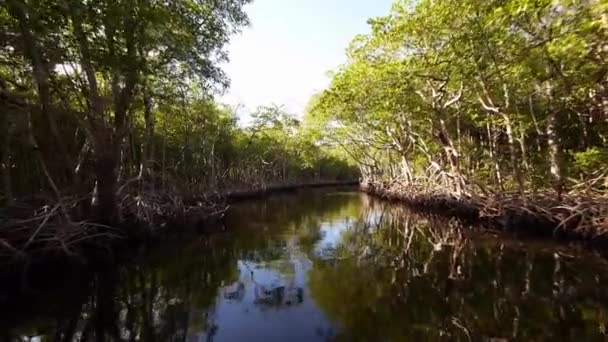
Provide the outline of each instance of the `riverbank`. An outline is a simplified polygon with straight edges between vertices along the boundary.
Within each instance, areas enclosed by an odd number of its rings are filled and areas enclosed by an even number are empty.
[[[83,200],[75,197],[64,198],[58,203],[53,204],[20,202],[9,208],[0,208],[0,273],[13,271],[22,269],[24,265],[43,263],[75,263],[84,265],[112,263],[115,254],[119,254],[121,250],[135,248],[147,240],[164,238],[168,235],[186,232],[202,233],[214,231],[223,224],[223,219],[231,204],[243,200],[263,197],[275,193],[307,188],[339,186],[355,186],[359,183],[355,181],[318,181],[297,183],[278,183],[250,188],[244,188],[210,192],[200,195],[172,195],[164,193],[150,193],[135,195],[126,195],[119,199],[119,209],[122,222],[115,226],[103,225],[82,215],[79,205]]]
[[[361,183],[361,190],[369,194],[387,200],[400,202],[416,210],[433,215],[456,218],[464,223],[479,225],[486,228],[528,237],[548,238],[569,241],[577,241],[603,247],[608,246],[608,198],[596,196],[579,194],[563,194],[560,199],[552,193],[542,193],[532,194],[506,193],[482,196],[463,195],[459,197],[448,193],[437,192],[433,193],[418,192],[399,184]]]
[[[291,191],[300,189],[339,186],[359,186],[359,181],[325,181],[323,182],[317,182],[298,184],[292,184],[288,183],[282,184],[275,184],[254,189],[229,190],[224,193],[224,196],[229,203],[239,202],[239,201],[267,196],[275,193]]]

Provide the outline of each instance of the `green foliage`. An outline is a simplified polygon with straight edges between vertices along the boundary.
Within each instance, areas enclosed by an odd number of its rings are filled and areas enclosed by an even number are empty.
[[[452,0],[442,1],[396,1],[389,15],[370,20],[372,34],[355,37],[347,53],[349,61],[335,72],[330,87],[314,99],[311,115],[325,131],[325,137],[339,137],[341,144],[358,163],[367,179],[401,178],[410,181],[430,178],[435,184],[439,174],[455,180],[462,178],[500,188],[548,186],[551,180],[566,178],[571,158],[563,158],[566,150],[576,154],[591,148],[604,149],[608,130],[606,125],[608,113],[604,104],[608,95],[608,68],[605,42],[607,37],[606,8],[601,1]],[[534,175],[546,180],[541,185],[534,181]],[[458,180],[448,185],[461,191]]]
[[[233,109],[214,102],[212,96],[230,85],[218,63],[228,60],[225,47],[231,35],[249,22],[243,8],[250,0],[157,1],[153,0],[121,1],[6,0],[0,4],[0,86],[3,115],[0,135],[9,137],[1,150],[2,192],[10,197],[52,190],[59,196],[63,193],[89,193],[98,184],[108,207],[116,207],[114,199],[121,182],[129,184],[135,179],[147,183],[138,190],[165,188],[170,191],[177,184],[188,191],[208,191],[226,187],[259,185],[264,183],[357,177],[352,167],[317,144],[316,139],[301,128],[299,120],[278,107],[261,107],[253,114],[254,126],[246,128],[240,127]]]
[[[584,175],[590,175],[599,171],[605,171],[606,165],[608,165],[608,151],[604,149],[600,149],[596,147],[592,147],[584,151],[575,153],[573,156],[574,158],[574,165],[575,171],[580,173]]]

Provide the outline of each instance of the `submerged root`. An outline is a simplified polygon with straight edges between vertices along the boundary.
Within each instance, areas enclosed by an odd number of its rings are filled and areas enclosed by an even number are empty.
[[[10,207],[0,208],[0,272],[3,266],[12,264],[20,260],[43,259],[50,256],[68,256],[86,260],[87,251],[101,249],[110,253],[119,241],[128,240],[137,242],[152,237],[170,227],[172,232],[187,231],[206,232],[222,226],[223,219],[229,207],[227,202],[265,195],[274,191],[289,190],[297,188],[347,184],[344,182],[326,182],[281,184],[239,191],[214,192],[206,194],[193,194],[189,191],[179,191],[177,186],[171,186],[172,192],[146,191],[153,188],[145,185],[139,177],[127,182],[117,190],[117,207],[119,220],[114,227],[95,223],[100,221],[91,218],[90,198],[67,196],[54,201],[47,198],[14,204]]]
[[[369,193],[385,199],[401,201],[411,207],[424,212],[457,218],[468,223],[481,224],[489,228],[505,231],[522,233],[534,236],[540,236],[596,242],[608,243],[608,198],[595,194],[562,194],[560,199],[550,192],[533,194],[509,193],[476,195],[457,195],[444,191],[438,190],[421,193],[415,188],[396,183],[389,184],[367,183],[362,185],[363,190]]]
[[[111,251],[117,243],[128,238],[143,238],[166,227],[180,227],[198,225],[214,218],[222,218],[228,207],[216,198],[212,200],[199,199],[195,202],[184,201],[181,197],[155,193],[147,193],[137,196],[125,195],[120,198],[118,207],[121,220],[116,226],[104,225],[88,219],[76,219],[81,211],[79,205],[83,203],[81,198],[62,198],[61,203],[48,205],[22,203],[10,208],[4,208],[0,214],[0,269],[23,260],[40,260],[50,257],[67,257],[84,260],[89,251],[97,249]],[[72,210],[72,215],[67,215],[59,206],[64,206]]]
[[[52,206],[46,205],[39,207],[34,206],[29,209],[25,204],[21,204],[17,213],[10,216],[5,214],[0,219],[0,267],[27,258],[35,259],[48,256],[79,256],[85,247],[90,245],[105,246],[125,237],[119,229],[84,220],[80,221],[73,221],[66,219],[66,215],[59,210],[59,205]],[[79,200],[75,198],[63,198],[61,204],[75,207]]]
[[[228,208],[224,199],[219,196],[210,197],[204,196],[193,199],[186,199],[182,196],[154,193],[143,193],[136,196],[125,195],[121,200],[119,208],[122,216],[126,222],[144,223],[151,229],[155,230],[164,228],[168,226],[177,227],[190,227],[202,224],[223,218]]]

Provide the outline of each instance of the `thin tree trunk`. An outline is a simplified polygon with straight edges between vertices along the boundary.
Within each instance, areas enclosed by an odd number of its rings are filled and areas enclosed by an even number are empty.
[[[92,188],[96,186],[92,181],[93,170],[92,165],[91,144],[86,137],[78,156],[78,163],[74,171],[77,188],[80,194],[93,194]],[[88,217],[90,214],[90,204],[97,199],[92,198],[90,199],[85,199],[80,202],[80,206],[83,212],[83,217]]]
[[[582,113],[578,112],[575,113],[581,125],[582,129],[583,136],[581,140],[580,138],[579,145],[580,143],[579,147],[581,150],[585,150],[591,145],[589,132],[590,130],[590,126],[587,119]]]
[[[506,131],[507,135],[509,148],[510,158],[512,170],[514,172],[517,184],[518,184],[518,189],[521,195],[524,194],[522,174],[519,166],[517,162],[515,143],[515,140],[513,135],[513,131],[510,119],[508,115],[503,113],[502,115],[505,122]]]
[[[2,174],[2,191],[4,195],[4,200],[6,205],[10,205],[13,203],[13,199],[11,175],[11,167],[10,140],[11,136],[10,131],[10,126],[8,113],[0,114],[0,133],[2,137],[0,144],[2,149],[0,152],[1,157],[0,162],[0,170]]]
[[[152,100],[149,93],[144,88],[143,94],[145,129],[145,140],[142,145],[142,152],[139,175],[140,181],[145,176],[152,176],[152,171],[154,156],[154,127],[155,119],[152,110]],[[154,188],[154,179],[150,184]]]
[[[486,126],[489,145],[489,151],[490,157],[494,166],[495,172],[496,182],[500,189],[504,191],[502,176],[499,163],[497,159],[495,151],[496,151],[496,140],[492,134],[493,128],[493,119],[491,124],[487,122]]]
[[[551,112],[549,114],[547,124],[547,142],[549,149],[550,172],[554,183],[554,187],[560,198],[563,188],[563,183],[561,163],[561,151],[557,129],[557,117],[555,111],[550,108]]]
[[[450,137],[444,119],[439,119],[440,125],[439,139],[442,145],[451,170],[452,176],[456,178],[455,184],[456,191],[458,195],[463,191],[462,184],[462,178],[460,172],[460,160],[459,155]]]
[[[162,189],[166,191],[166,147],[167,127],[168,113],[166,110],[165,113],[163,123],[163,133],[162,154],[162,164],[161,168],[162,168],[161,172],[162,182]]]
[[[542,130],[541,130],[536,117],[532,98],[530,95],[528,98],[529,106],[529,110],[530,114],[532,117],[535,129],[537,134],[536,138],[537,146],[537,151],[541,153],[542,147],[541,139],[543,135],[543,134]]]
[[[215,149],[215,141],[212,143],[210,157],[211,162],[210,167],[210,184],[211,188],[215,189],[217,184],[216,174],[216,170]]]
[[[457,128],[457,136],[456,138],[458,151],[462,151],[462,141],[461,122],[460,111],[457,111],[457,122],[456,120]]]
[[[558,195],[558,199],[561,199],[561,195],[563,190],[563,173],[561,161],[561,149],[558,128],[558,120],[556,110],[553,103],[553,94],[554,90],[551,84],[547,83],[546,91],[549,102],[549,111],[547,121],[547,128],[546,132],[547,136],[547,143],[549,150],[550,173],[553,181],[554,188]]]
[[[520,147],[520,151],[522,159],[522,165],[524,169],[525,170],[529,170],[529,165],[527,157],[527,149],[525,139],[525,134],[523,130],[521,130],[519,139],[518,140]]]
[[[411,169],[409,165],[409,163],[406,157],[404,156],[402,156],[402,172],[405,178],[405,180],[407,184],[411,184],[413,181],[413,179]]]
[[[95,173],[97,181],[97,199],[99,219],[108,224],[113,224],[119,221],[116,197],[117,185],[117,166],[118,166],[116,153],[113,149],[109,149],[106,153],[96,153]]]

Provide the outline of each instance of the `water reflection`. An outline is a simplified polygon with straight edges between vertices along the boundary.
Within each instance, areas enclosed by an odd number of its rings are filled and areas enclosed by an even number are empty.
[[[10,341],[31,335],[42,341],[101,340],[145,341],[236,341],[240,340],[289,341],[464,340],[591,340],[604,338],[608,321],[608,290],[604,289],[607,267],[604,259],[583,251],[537,243],[521,243],[493,238],[471,239],[471,228],[464,229],[444,220],[418,217],[397,206],[374,200],[361,194],[320,191],[308,191],[239,205],[228,216],[228,233],[189,241],[170,241],[143,256],[141,260],[114,271],[94,275],[79,286],[84,295],[67,294],[50,296],[41,295],[38,308],[29,307],[23,319],[0,324],[5,340]],[[50,317],[44,305],[58,299],[66,303],[65,310],[55,310]],[[4,317],[3,309],[0,302],[0,317]]]

